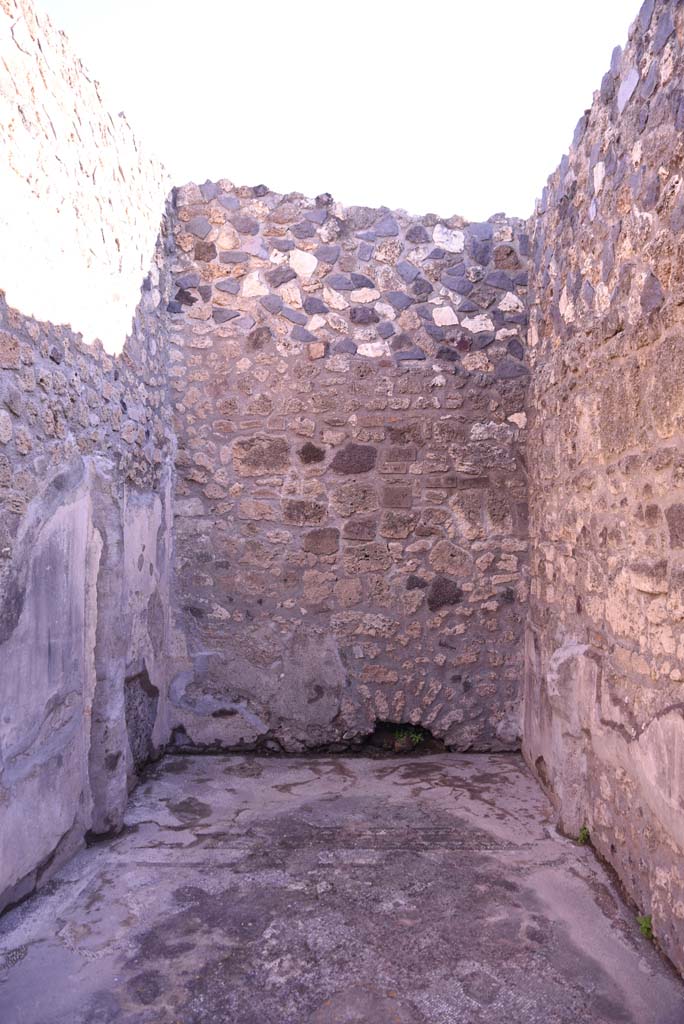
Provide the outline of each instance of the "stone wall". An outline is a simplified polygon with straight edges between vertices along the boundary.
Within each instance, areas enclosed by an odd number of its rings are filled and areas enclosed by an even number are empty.
[[[684,242],[684,88],[684,11],[679,4],[646,0],[623,53],[618,48],[591,109],[580,121],[570,152],[550,180],[534,220],[530,347],[532,376],[529,444],[532,590],[527,656],[524,737],[525,753],[557,803],[563,828],[574,834],[586,824],[597,851],[611,863],[642,912],[652,914],[655,936],[680,968],[684,967],[684,781]]]
[[[123,117],[112,117],[103,106],[98,87],[69,48],[67,40],[25,0],[0,0],[0,122],[3,138],[0,178],[0,286],[0,401],[0,910],[42,882],[90,833],[103,834],[119,828],[128,792],[142,763],[161,749],[167,738],[166,703],[170,592],[173,438],[166,399],[167,371],[164,208],[168,185],[161,166],[143,155]]]
[[[684,969],[683,793],[684,763],[684,245],[684,14],[680,3],[647,1],[528,225],[498,215],[481,224],[354,207],[222,182],[183,187],[163,217],[167,182],[160,166],[143,155],[124,121],[105,112],[98,89],[61,36],[23,0],[0,0],[0,125],[3,129],[0,300],[0,909],[32,889],[90,834],[115,832],[140,767],[169,741],[194,748],[341,749],[358,746],[379,722],[420,724],[455,750],[510,750],[520,743],[519,690],[525,660],[523,751],[555,803],[565,832],[588,828],[597,851],[612,864],[675,964]],[[530,604],[527,600],[527,486],[531,499]],[[532,264],[527,355],[527,258]]]
[[[121,357],[109,357],[100,345],[88,346],[68,329],[33,320],[8,307],[0,292],[0,707],[0,908],[29,891],[81,843],[86,832],[107,833],[119,827],[130,786],[135,782],[140,729],[147,730],[148,757],[162,747],[169,733],[164,713],[168,673],[167,664],[168,610],[170,603],[172,440],[166,403],[166,345],[159,280],[163,254],[161,247],[137,314],[132,335]],[[145,698],[136,692],[143,681],[146,693],[156,692],[153,718],[140,721]]]
[[[168,737],[166,715],[168,611],[170,604],[172,437],[167,406],[162,240],[126,347],[121,357],[109,357],[99,344],[88,346],[68,329],[28,318],[8,306],[0,292],[0,830],[0,908],[26,894],[81,843],[86,832],[107,833],[120,825],[129,787],[135,782],[142,731],[151,757]]]
[[[175,526],[179,627],[187,653],[177,661],[170,708],[178,742],[197,746],[310,748],[359,741],[380,721],[420,723],[455,749],[496,750],[516,748],[526,579],[526,481],[521,449],[525,431],[524,399],[527,380],[524,356],[527,239],[521,223],[499,216],[480,224],[337,205],[327,194],[313,200],[220,182],[178,189],[170,328],[170,378],[178,445]]]
[[[0,284],[12,306],[43,320],[70,325],[89,341],[100,338],[109,352],[120,352],[138,303],[140,285],[149,268],[159,230],[160,217],[171,185],[161,165],[143,151],[122,114],[109,113],[102,101],[100,88],[71,49],[68,40],[27,0],[0,0],[0,235]]]

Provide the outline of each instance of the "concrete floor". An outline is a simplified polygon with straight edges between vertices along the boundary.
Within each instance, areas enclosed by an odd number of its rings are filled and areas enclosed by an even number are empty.
[[[590,850],[558,837],[551,824],[547,802],[517,756],[440,756],[402,759],[260,759],[249,757],[169,757],[155,766],[132,797],[124,835],[81,852],[37,895],[0,919],[0,1022],[9,1024],[463,1024],[683,1024],[684,987],[646,939]]]

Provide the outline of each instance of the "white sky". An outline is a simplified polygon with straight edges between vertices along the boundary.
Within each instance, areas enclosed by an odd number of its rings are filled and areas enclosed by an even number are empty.
[[[638,12],[639,0],[411,0],[150,0],[36,0],[67,33],[86,66],[101,83],[112,112],[123,110],[137,135],[166,164],[176,184],[226,177],[236,184],[265,184],[277,191],[299,191],[312,196],[326,191],[342,202],[484,219],[498,211],[525,217],[569,145],[575,125],[609,65],[613,46],[625,44],[628,27]]]

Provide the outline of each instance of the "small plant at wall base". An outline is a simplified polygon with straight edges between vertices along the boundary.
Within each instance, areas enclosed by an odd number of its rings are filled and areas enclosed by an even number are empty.
[[[423,741],[424,737],[422,731],[417,729],[413,730],[409,729],[396,729],[394,735],[395,740],[399,742],[406,741],[410,742],[413,747],[415,747]]]
[[[653,933],[652,920],[652,915],[637,915],[637,922],[641,932],[644,937],[650,940],[654,937]]]
[[[578,834],[577,841],[578,845],[586,845],[590,843],[590,833],[588,827],[585,825],[583,825],[580,830]]]

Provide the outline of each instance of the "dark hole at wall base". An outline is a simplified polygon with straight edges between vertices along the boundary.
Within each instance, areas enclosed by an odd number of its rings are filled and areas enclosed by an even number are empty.
[[[136,773],[140,772],[143,767],[157,756],[152,737],[157,714],[159,699],[159,691],[150,681],[147,669],[125,680],[124,688],[126,729],[133,758],[133,765]]]
[[[307,757],[326,755],[355,756],[377,758],[405,755],[437,754],[447,752],[451,749],[424,727],[407,723],[397,723],[377,721],[372,732],[343,740],[308,748],[303,751],[286,750],[281,743],[270,734],[263,735],[255,743],[230,747],[214,745],[198,745],[191,740],[183,726],[173,729],[167,753],[210,754],[242,754],[249,753],[265,756]]]
[[[368,756],[387,754],[434,754],[446,752],[449,748],[445,745],[443,741],[434,737],[430,731],[422,726],[405,723],[396,724],[390,722],[378,721],[373,732],[368,736],[363,747],[363,752]]]

